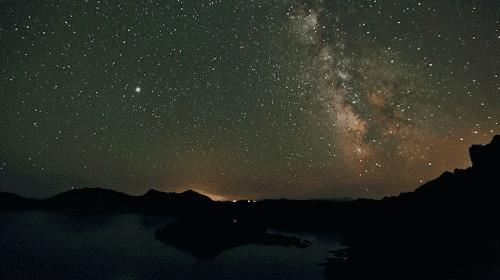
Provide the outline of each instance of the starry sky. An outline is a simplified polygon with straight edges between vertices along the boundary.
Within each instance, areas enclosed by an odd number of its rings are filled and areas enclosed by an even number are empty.
[[[140,1],[74,0],[56,1],[0,0],[0,71],[0,189],[32,197],[45,197],[71,188],[100,186],[138,195],[151,188],[167,191],[197,190],[216,198],[299,198],[382,197],[412,190],[443,172],[470,165],[466,149],[473,143],[487,143],[500,129],[500,2],[495,0],[401,1],[213,0]]]

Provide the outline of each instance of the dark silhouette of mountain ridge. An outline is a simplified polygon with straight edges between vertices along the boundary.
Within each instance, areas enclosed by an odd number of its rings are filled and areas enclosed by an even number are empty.
[[[422,195],[426,194],[438,196],[440,192],[454,197],[467,194],[472,195],[482,193],[493,193],[498,194],[498,185],[494,186],[491,182],[498,181],[497,174],[494,172],[499,172],[500,160],[500,135],[496,135],[489,144],[483,145],[472,145],[469,149],[469,154],[472,162],[472,166],[464,170],[455,168],[454,172],[445,172],[439,177],[426,183],[415,190],[414,195]]]
[[[134,196],[108,189],[100,188],[79,188],[63,192],[46,199],[32,199],[24,198],[15,194],[0,192],[0,209],[28,209],[55,210],[77,212],[146,212],[151,214],[182,215],[195,211],[201,211],[201,208],[212,207],[214,203],[210,198],[191,190],[180,193],[176,193],[172,192],[168,193],[151,189],[141,196]]]
[[[500,226],[498,222],[500,210],[500,135],[495,135],[491,143],[484,145],[473,145],[469,150],[472,166],[466,169],[457,169],[453,172],[445,172],[437,178],[426,183],[413,192],[373,202],[357,202],[356,213],[351,213],[350,222],[343,223],[344,240],[349,249],[335,252],[335,256],[328,260],[326,274],[333,279],[365,279],[369,278],[394,279],[500,279]]]
[[[0,209],[27,209],[31,208],[35,201],[35,200],[30,199],[22,197],[16,194],[7,192],[0,192]]]

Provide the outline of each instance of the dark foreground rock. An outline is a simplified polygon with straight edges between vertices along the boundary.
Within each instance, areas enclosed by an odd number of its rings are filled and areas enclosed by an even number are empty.
[[[332,279],[500,279],[500,225],[499,221],[500,205],[500,136],[495,136],[489,145],[474,145],[469,149],[473,165],[467,169],[448,172],[422,186],[414,192],[368,204],[359,203],[356,207],[361,215],[357,215],[344,225],[345,244],[350,248],[328,259],[325,273]]]

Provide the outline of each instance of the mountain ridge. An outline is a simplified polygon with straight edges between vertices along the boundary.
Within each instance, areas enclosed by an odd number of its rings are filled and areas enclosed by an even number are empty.
[[[31,209],[48,210],[79,211],[134,212],[146,212],[160,214],[176,214],[181,208],[184,210],[190,206],[198,204],[203,206],[207,206],[213,202],[210,198],[191,190],[185,191],[181,193],[169,192],[163,192],[151,189],[141,195],[136,196],[110,189],[95,187],[89,187],[69,190],[55,195],[45,199],[37,199],[25,198],[16,194],[7,192],[0,192],[0,209]]]

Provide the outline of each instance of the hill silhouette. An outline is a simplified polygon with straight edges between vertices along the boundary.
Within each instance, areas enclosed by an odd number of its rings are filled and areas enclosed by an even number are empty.
[[[34,207],[36,200],[25,198],[20,196],[16,194],[5,192],[0,192],[0,209],[28,209]]]
[[[4,192],[0,192],[0,209],[32,209],[49,210],[73,212],[132,212],[145,213],[159,215],[172,215],[176,216],[193,215],[193,211],[201,211],[207,208],[214,206],[215,203],[208,197],[190,190],[180,193],[167,193],[158,191],[151,189],[141,196],[133,196],[113,190],[100,188],[80,188],[70,190],[56,195],[46,199],[30,199],[21,197],[15,194]]]

